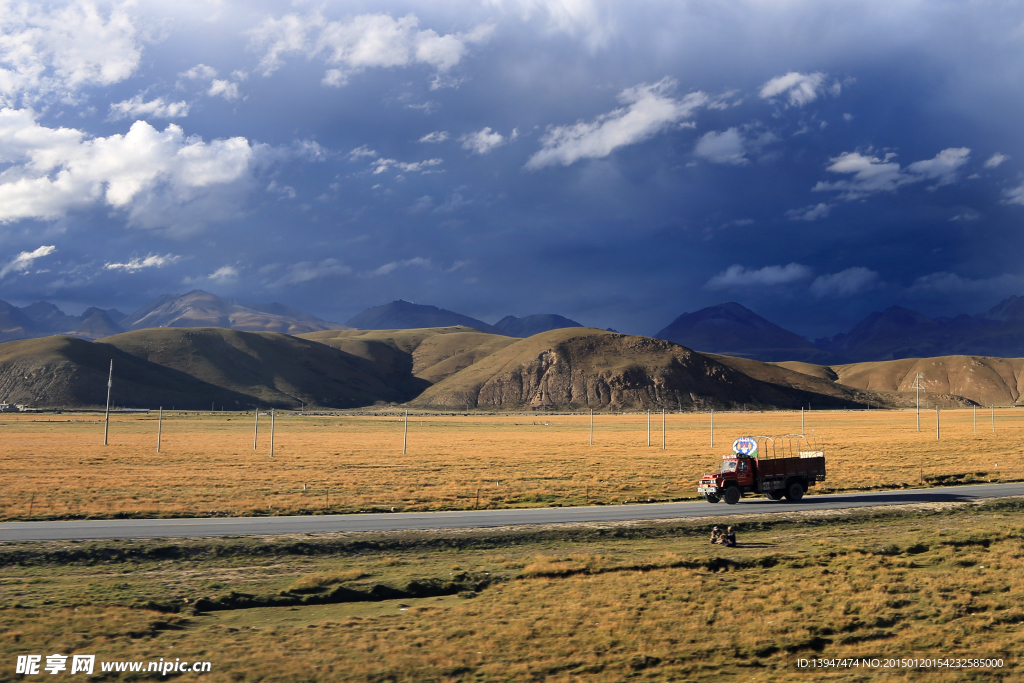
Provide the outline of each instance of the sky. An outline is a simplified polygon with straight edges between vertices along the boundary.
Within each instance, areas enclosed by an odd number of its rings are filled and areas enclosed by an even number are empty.
[[[0,299],[19,305],[47,299],[72,314],[92,305],[132,312],[160,295],[202,289],[239,302],[280,302],[341,323],[365,308],[399,299],[438,306],[493,322],[508,314],[557,313],[592,326],[651,336],[682,313],[733,300],[810,339],[846,331],[870,312],[899,304],[933,317],[982,312],[1008,296],[1024,294],[1024,5],[1015,2],[739,0],[735,1],[449,0],[442,2],[297,2],[190,0],[109,3],[0,1]]]

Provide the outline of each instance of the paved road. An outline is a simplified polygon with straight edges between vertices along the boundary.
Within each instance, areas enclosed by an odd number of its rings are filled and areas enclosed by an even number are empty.
[[[809,496],[799,503],[776,502],[760,497],[745,498],[733,506],[700,502],[559,508],[487,510],[450,512],[232,518],[205,518],[138,520],[101,520],[42,522],[13,522],[0,524],[0,542],[40,540],[78,540],[204,537],[339,532],[415,530],[453,528],[481,528],[518,525],[670,519],[693,517],[835,509],[931,502],[963,502],[989,498],[1024,495],[1024,482],[881,492]]]

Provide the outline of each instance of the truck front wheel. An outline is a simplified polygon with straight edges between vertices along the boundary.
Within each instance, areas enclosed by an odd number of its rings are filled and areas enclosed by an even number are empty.
[[[736,504],[740,500],[741,492],[737,486],[729,486],[724,493],[724,500],[727,504],[732,505]]]
[[[718,495],[711,493],[705,493],[704,496],[706,501],[710,503],[717,503],[721,501]]]
[[[804,489],[801,483],[796,481],[790,483],[786,491],[785,496],[790,502],[799,502],[803,497],[804,493]]]

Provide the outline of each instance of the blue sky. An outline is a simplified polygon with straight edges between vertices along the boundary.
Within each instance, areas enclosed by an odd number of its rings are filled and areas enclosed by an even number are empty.
[[[242,301],[279,301],[336,321],[397,298],[441,306],[492,322],[507,314],[558,313],[591,325],[651,335],[681,313],[732,299],[809,338],[847,329],[868,313],[897,303],[933,316],[979,312],[1023,290],[1024,149],[1021,130],[1024,71],[1024,6],[997,2],[604,2],[597,0],[486,0],[475,2],[259,2],[31,3],[0,1],[0,298],[21,305],[45,298],[74,313],[91,304],[130,311],[162,294],[199,288]]]

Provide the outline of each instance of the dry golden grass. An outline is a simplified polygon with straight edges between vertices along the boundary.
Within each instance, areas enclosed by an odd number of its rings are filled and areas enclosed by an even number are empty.
[[[1024,640],[1024,579],[1017,570],[1024,555],[1024,528],[1019,526],[1019,504],[936,512],[838,515],[829,523],[787,523],[741,532],[739,548],[709,546],[701,531],[628,538],[594,535],[576,542],[522,536],[498,554],[494,549],[407,545],[396,551],[404,560],[395,564],[378,552],[288,554],[286,541],[264,559],[211,552],[203,560],[124,559],[5,566],[0,575],[0,657],[10,665],[18,653],[96,653],[98,660],[211,660],[210,681],[608,681],[638,680],[849,681],[1020,681]],[[273,596],[288,581],[354,580],[362,568],[372,581],[401,586],[412,566],[419,576],[443,576],[463,568],[485,569],[501,578],[469,599],[452,597],[372,603],[240,609],[196,615],[159,613],[127,606],[144,596],[164,593],[169,583],[189,597],[237,590]],[[999,669],[799,669],[797,661],[814,658],[990,658],[1003,660]],[[60,544],[23,544],[20,550],[43,557]],[[107,590],[90,592],[81,587],[99,581],[111,584]],[[204,542],[222,548],[237,541]]]
[[[401,414],[315,416],[277,415],[274,458],[269,457],[269,418],[261,417],[259,448],[253,451],[253,414],[206,414],[165,412],[161,454],[156,452],[157,414],[112,417],[109,446],[104,447],[102,415],[0,415],[0,435],[4,476],[0,483],[0,519],[130,515],[287,514],[324,511],[391,510],[399,511],[480,507],[609,504],[641,500],[669,500],[695,497],[695,482],[703,472],[715,466],[737,435],[799,432],[799,412],[736,412],[715,414],[716,446],[710,449],[708,414],[668,414],[666,450],[661,449],[661,415],[652,415],[651,447],[647,446],[647,414],[595,415],[594,445],[589,444],[589,415],[410,415],[407,454],[402,455],[403,425]],[[935,440],[935,411],[922,411],[922,431],[916,431],[914,411],[815,411],[806,413],[807,429],[825,438],[829,476],[819,491],[920,485],[924,481],[968,475],[968,479],[1002,481],[1024,478],[1024,457],[1017,446],[1024,438],[1024,410],[996,409],[996,433],[992,433],[989,411],[978,411],[978,434],[973,433],[972,410],[943,410],[941,440]]]

